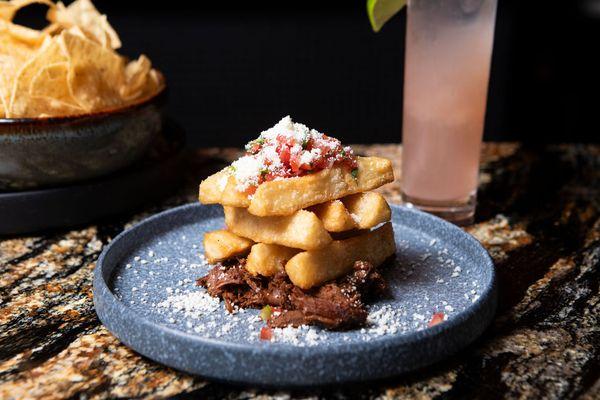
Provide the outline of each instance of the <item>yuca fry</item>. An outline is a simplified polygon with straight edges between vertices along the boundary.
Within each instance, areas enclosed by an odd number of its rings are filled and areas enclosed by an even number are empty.
[[[286,262],[301,250],[273,244],[258,243],[253,245],[246,261],[245,268],[254,275],[260,275],[268,277],[273,276],[279,272],[284,270]]]
[[[202,181],[199,188],[199,199],[202,204],[221,204],[227,206],[246,208],[249,206],[250,202],[246,194],[239,192],[235,189],[235,178],[227,173],[227,167]]]
[[[347,196],[339,200],[335,200],[312,206],[309,210],[314,212],[323,223],[327,231],[332,232],[344,232],[355,229],[369,229],[383,222],[389,221],[391,217],[391,211],[385,199],[380,194],[373,192],[366,192]]]
[[[322,222],[326,230],[330,232],[342,232],[357,228],[357,225],[341,200],[332,200],[334,201],[327,202],[311,207],[309,210],[315,213]]]
[[[232,176],[230,176],[227,181],[227,183],[222,195],[221,201],[223,205],[235,207],[240,207],[247,208],[250,204],[250,200],[247,193],[239,192],[236,188],[236,179]]]
[[[204,241],[205,257],[209,263],[213,263],[226,260],[232,257],[246,255],[250,250],[253,243],[251,240],[238,236],[226,230],[216,230],[218,231],[207,232],[204,236]]]
[[[349,171],[342,167],[336,167],[322,170],[317,173],[300,177],[266,182],[259,185],[251,200],[248,211],[257,216],[289,215],[297,210],[343,197],[352,194],[371,190],[394,180],[391,161],[383,158],[375,157],[357,157],[358,167],[356,177]]]
[[[201,182],[199,189],[199,201],[204,204],[220,204],[223,192],[227,184],[229,176],[225,168],[224,169],[212,175],[211,175]]]
[[[383,158],[373,157],[358,157],[358,170],[356,178],[348,171],[342,167],[336,167],[322,170],[314,174],[266,182],[260,185],[250,201],[247,195],[236,190],[236,179],[232,176],[224,178],[228,173],[226,169],[210,176],[200,184],[199,199],[204,204],[220,204],[227,206],[247,208],[250,213],[259,216],[273,216],[290,215],[303,208],[333,200],[352,194],[371,190],[394,180],[391,161]]]
[[[361,229],[369,229],[383,222],[388,222],[391,218],[391,210],[388,204],[382,195],[374,192],[365,192],[344,197],[341,200],[348,212],[353,218],[353,220],[356,224],[356,228]]]
[[[250,214],[246,209],[224,206],[225,220],[228,230],[238,235],[251,239],[256,242],[271,244],[277,244],[289,247],[307,250],[323,248],[333,241],[331,236],[325,229],[322,223],[314,213],[304,210],[300,210],[289,216],[259,217]]]
[[[391,223],[387,223],[375,230],[344,240],[334,241],[328,246],[322,249],[299,253],[289,260],[284,268],[293,284],[303,289],[308,289],[344,275],[351,271],[355,262],[360,260],[370,262],[376,267],[394,254],[396,249],[393,230]]]

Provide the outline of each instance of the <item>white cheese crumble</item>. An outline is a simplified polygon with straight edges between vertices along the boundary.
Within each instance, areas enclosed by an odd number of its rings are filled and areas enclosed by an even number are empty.
[[[211,296],[205,292],[197,291],[193,291],[188,293],[169,296],[163,301],[157,304],[158,307],[173,310],[171,311],[182,312],[187,317],[194,317],[196,318],[204,314],[210,313],[218,309],[219,309],[220,303],[219,299]],[[168,290],[167,287],[167,293],[172,293],[172,290]]]
[[[237,183],[236,189],[243,192],[251,186],[256,186],[259,182],[259,178],[261,171],[265,166],[264,159],[252,156],[243,156],[231,164],[234,169],[234,173]]]
[[[271,341],[274,342],[286,343],[301,347],[306,346],[313,346],[326,339],[325,334],[320,330],[312,326],[302,325],[298,327],[294,327],[290,326],[282,328],[272,328],[273,337]]]
[[[309,152],[310,151],[305,151],[301,153],[300,160],[301,164],[310,164],[321,155],[321,150],[319,149],[313,149]]]

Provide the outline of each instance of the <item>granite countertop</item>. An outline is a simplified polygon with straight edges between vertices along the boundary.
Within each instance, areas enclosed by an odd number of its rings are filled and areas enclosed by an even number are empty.
[[[150,214],[187,202],[195,201],[197,185],[201,178],[221,167],[238,154],[236,149],[206,149],[189,152],[187,186],[160,205],[152,205],[139,213],[72,230],[59,231],[40,236],[0,238],[0,399],[49,398],[199,398],[418,398],[462,399],[469,398],[525,398],[598,399],[600,393],[600,145],[556,145],[532,147],[503,143],[484,145],[477,223],[467,228],[489,251],[496,263],[500,286],[499,312],[490,329],[475,343],[458,355],[434,366],[412,374],[379,382],[293,391],[249,388],[208,381],[169,369],[142,357],[125,347],[100,324],[94,312],[92,300],[92,274],[96,260],[105,245],[120,231]],[[355,146],[359,153],[385,156],[393,159],[400,177],[401,147],[396,145]],[[391,202],[399,202],[399,186],[397,182],[380,189]]]

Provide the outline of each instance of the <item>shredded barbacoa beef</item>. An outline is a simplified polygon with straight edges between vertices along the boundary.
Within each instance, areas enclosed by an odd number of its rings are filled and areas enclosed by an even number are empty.
[[[197,280],[197,284],[206,288],[211,296],[222,298],[228,311],[232,312],[235,306],[243,308],[259,308],[268,305],[282,311],[273,314],[268,323],[272,327],[298,326],[303,325],[317,325],[334,330],[351,329],[365,325],[367,316],[365,304],[385,294],[387,290],[386,282],[376,269],[368,262],[359,261],[355,263],[353,272],[344,277],[313,289],[305,291],[292,284],[284,272],[270,278],[252,275],[244,267],[245,259],[239,259],[217,265],[205,276]]]

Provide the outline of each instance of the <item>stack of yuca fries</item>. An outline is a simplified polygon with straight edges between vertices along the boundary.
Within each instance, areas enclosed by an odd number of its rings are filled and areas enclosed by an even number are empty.
[[[357,167],[352,172],[342,166],[335,166],[306,175],[269,181],[259,184],[252,195],[238,190],[235,175],[227,168],[207,178],[200,185],[199,200],[205,204],[222,204],[224,209],[226,229],[207,233],[204,238],[205,255],[211,264],[234,257],[246,256],[245,268],[253,274],[270,277],[282,271],[286,272],[292,283],[303,289],[308,289],[345,275],[352,271],[354,263],[360,260],[369,262],[377,266],[395,253],[395,243],[391,222],[391,210],[385,199],[371,190],[394,180],[391,161],[376,157],[356,157]]]

